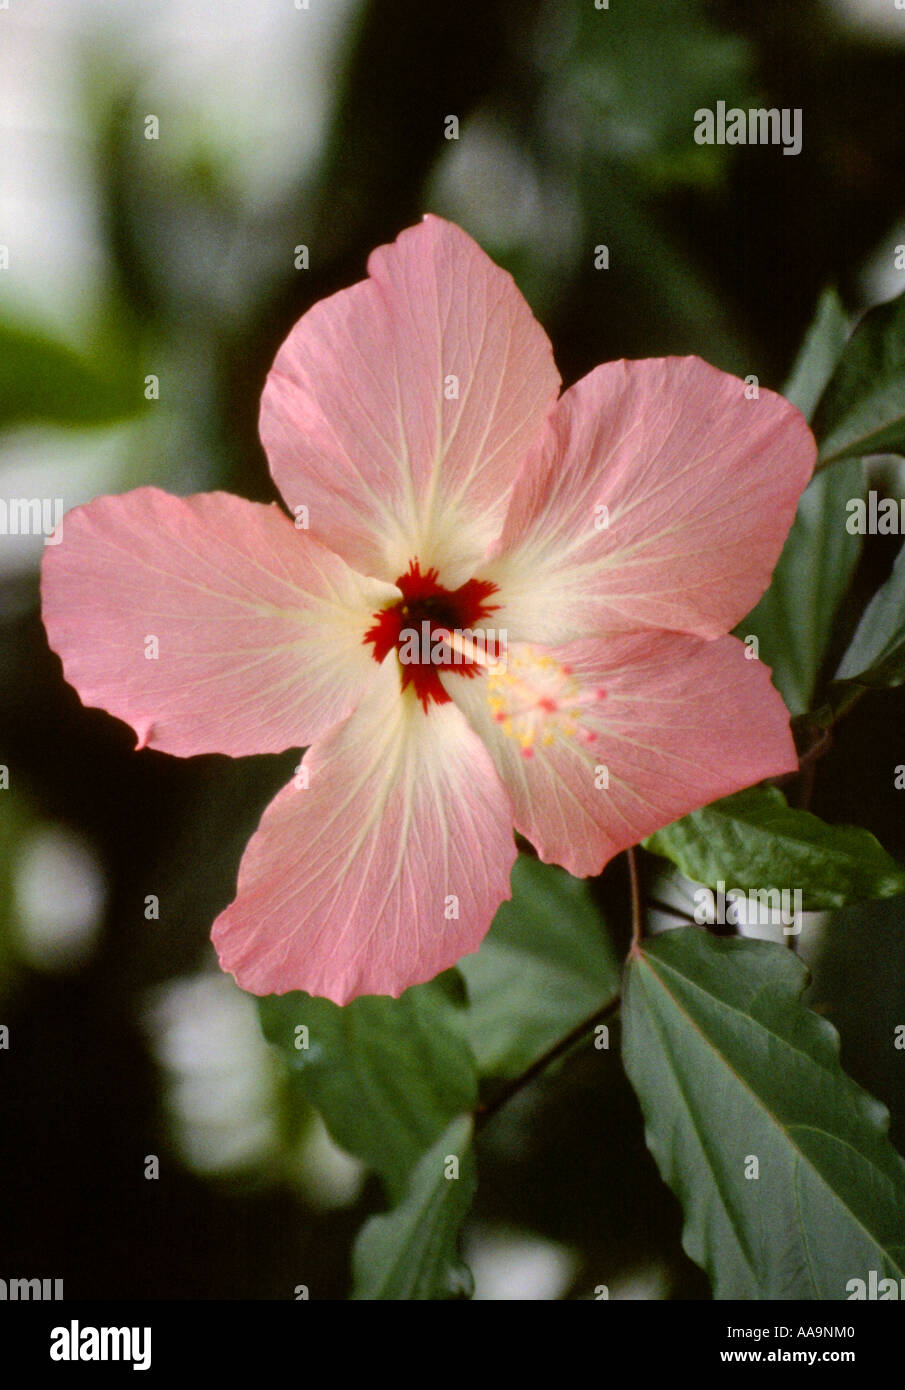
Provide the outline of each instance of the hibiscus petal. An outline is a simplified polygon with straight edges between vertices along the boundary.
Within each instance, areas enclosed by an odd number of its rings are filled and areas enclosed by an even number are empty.
[[[568,680],[579,688],[578,715],[575,732],[567,735],[553,715],[543,727],[551,742],[536,737],[529,757],[492,717],[486,678],[467,681],[444,677],[449,692],[484,741],[513,800],[515,827],[535,845],[542,860],[559,864],[578,877],[597,874],[615,854],[686,813],[768,777],[794,771],[798,764],[786,709],[762,662],[747,659],[744,644],[729,636],[710,642],[677,633],[620,634],[606,642],[578,641],[546,653],[570,673]],[[510,658],[527,649],[513,647]]]
[[[51,647],[62,657],[65,675],[87,705],[98,706],[133,726],[140,744],[181,756],[215,751],[236,756],[302,747],[350,713],[378,669],[362,639],[376,609],[399,594],[393,587],[358,575],[339,558],[297,528],[278,507],[251,503],[221,492],[178,498],[154,488],[141,488],[121,496],[102,497],[65,515],[61,542],[47,547],[42,565],[43,616]]]
[[[801,414],[780,396],[760,387],[757,399],[746,399],[744,382],[692,357],[616,362],[600,366],[564,393],[516,488],[493,564],[481,571],[500,585],[506,604],[497,617],[513,638],[548,643],[651,627],[718,637],[749,613],[768,584],[815,461],[817,446]]]
[[[310,531],[362,571],[392,581],[417,557],[423,567],[436,566],[451,587],[470,577],[473,565],[500,531],[511,484],[557,395],[559,382],[549,342],[514,283],[462,230],[430,215],[369,257],[369,278],[314,305],[296,325],[278,353],[264,390],[260,427],[272,474],[291,510],[307,506]]]
[[[426,715],[411,692],[402,697],[395,657],[380,666],[378,684],[351,718],[307,751],[302,773],[270,804],[242,859],[236,900],[217,918],[212,935],[222,965],[243,988],[259,995],[301,990],[342,1004],[362,994],[400,994],[406,987],[425,981],[478,947],[500,902],[510,896],[509,877],[515,857],[511,806],[487,752],[454,705],[432,706]],[[297,786],[307,768],[308,786]]]

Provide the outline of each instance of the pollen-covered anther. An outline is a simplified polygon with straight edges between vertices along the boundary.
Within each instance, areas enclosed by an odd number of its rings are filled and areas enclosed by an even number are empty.
[[[523,758],[534,757],[536,746],[550,746],[559,735],[586,744],[594,743],[598,735],[583,722],[588,708],[597,705],[606,695],[605,689],[582,687],[569,665],[559,663],[552,655],[536,647],[526,645],[510,650],[506,669],[491,671],[487,680],[487,698],[493,718],[501,727],[504,734],[518,742]]]

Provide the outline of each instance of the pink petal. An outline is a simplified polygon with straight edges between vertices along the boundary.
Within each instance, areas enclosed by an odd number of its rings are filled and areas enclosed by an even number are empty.
[[[516,488],[503,533],[485,576],[498,582],[508,601],[497,619],[515,637],[548,644],[611,631],[656,627],[712,637],[724,634],[750,611],[769,582],[815,460],[817,446],[800,412],[779,396],[761,387],[757,399],[746,399],[744,382],[692,357],[614,362],[597,368],[563,395]]]
[[[430,215],[369,257],[369,278],[314,305],[296,325],[278,353],[263,395],[260,428],[274,478],[291,510],[307,506],[311,531],[359,570],[393,582],[416,557],[423,568],[438,567],[443,582],[453,587],[466,578],[500,529],[511,484],[557,393],[559,382],[549,343],[508,273],[499,269],[464,231]]]
[[[786,707],[770,682],[768,667],[746,657],[744,644],[729,636],[710,642],[681,634],[643,633],[617,636],[605,642],[579,641],[547,653],[568,669],[581,692],[580,701],[566,701],[579,711],[574,734],[568,735],[552,716],[543,728],[553,742],[535,740],[529,758],[491,715],[486,678],[464,681],[447,678],[447,688],[489,749],[515,808],[515,826],[535,845],[542,860],[559,864],[578,877],[596,874],[617,853],[683,815],[763,779],[795,770],[798,765]]]
[[[220,492],[177,498],[154,488],[141,488],[124,495],[100,498],[65,515],[62,543],[46,548],[43,564],[43,616],[50,644],[63,660],[65,675],[87,705],[101,707],[134,727],[140,744],[181,756],[215,751],[237,756],[302,747],[349,713],[379,670],[362,639],[376,609],[398,594],[390,586],[363,578],[292,523],[278,507],[250,503]]]
[[[395,657],[380,666],[378,685],[348,721],[325,736],[305,756],[309,786],[289,785],[270,803],[241,863],[236,900],[217,918],[212,935],[223,968],[234,974],[241,987],[259,995],[301,990],[342,1003],[363,994],[400,994],[406,987],[427,980],[479,946],[501,901],[510,896],[509,877],[515,854],[509,801],[485,749],[454,705],[432,706],[426,715],[412,692],[401,697]]]

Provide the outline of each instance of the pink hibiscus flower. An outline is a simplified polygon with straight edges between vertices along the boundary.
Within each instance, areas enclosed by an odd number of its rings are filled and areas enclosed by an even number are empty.
[[[47,636],[82,699],[130,723],[143,746],[182,756],[213,752],[242,756],[309,746],[300,772],[267,808],[240,864],[237,895],[212,927],[222,967],[254,994],[303,990],[343,1003],[361,994],[398,994],[477,949],[509,887],[516,826],[545,860],[587,877],[648,833],[723,795],[798,767],[787,712],[764,667],[729,632],[765,590],[815,460],[815,443],[799,411],[769,390],[747,400],[743,383],[693,357],[603,364],[561,395],[550,344],[512,281],[457,227],[431,216],[370,256],[369,278],[313,306],[280,349],[262,395],[261,433],[274,479],[292,514],[216,492],[181,498],[147,487],[80,506],[66,516],[62,543],[44,552],[43,599]],[[505,635],[505,660],[493,662],[491,632]]]

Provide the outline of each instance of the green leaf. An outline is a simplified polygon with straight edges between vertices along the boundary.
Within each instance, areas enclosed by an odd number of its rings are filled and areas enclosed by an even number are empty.
[[[867,607],[836,673],[836,681],[851,681],[861,685],[889,687],[900,685],[905,679],[905,545],[898,554],[891,576],[879,589]]]
[[[472,1147],[472,1117],[463,1115],[452,1122],[436,1144],[418,1162],[404,1197],[391,1212],[371,1218],[358,1234],[353,1251],[353,1300],[433,1300],[469,1297],[474,1287],[469,1269],[458,1259],[457,1234],[470,1206],[477,1185]],[[459,1172],[453,1177],[451,1159],[455,1159]]]
[[[757,635],[759,657],[772,671],[773,680],[793,716],[808,710],[813,702],[819,674],[829,646],[838,609],[848,589],[862,550],[862,537],[850,534],[841,521],[849,498],[863,496],[865,485],[862,461],[847,460],[829,472],[817,475],[800,499],[797,513],[769,588],[753,611],[735,631],[740,636]]]
[[[647,1140],[663,1177],[685,1208],[684,1248],[710,1274],[716,1299],[845,1299],[848,1282],[876,1270],[883,1277],[905,1278],[905,1165],[886,1137],[888,1113],[840,1070],[836,1030],[799,1002],[808,977],[802,963],[785,948],[759,941],[716,939],[700,929],[663,932],[632,956],[623,1007],[624,1062],[644,1112]]]
[[[474,1058],[453,1024],[455,1008],[443,983],[433,982],[406,990],[398,999],[366,995],[341,1008],[329,1001],[299,993],[261,999],[258,1006],[266,1038],[280,1050],[302,1095],[319,1110],[334,1140],[381,1174],[394,1201],[403,1193],[407,1179],[422,1153],[434,1143],[452,1117],[477,1104],[477,1084]]]
[[[689,878],[716,889],[718,882],[742,890],[801,889],[803,910],[830,909],[865,900],[888,897],[905,891],[905,869],[889,856],[872,834],[860,827],[828,825],[812,813],[788,807],[781,792],[771,786],[747,789],[688,815],[643,841],[646,848],[669,859]]]
[[[781,394],[793,404],[810,420],[825,388],[840,358],[849,334],[850,320],[835,290],[829,287],[820,295],[814,320],[807,333],[788,379]]]
[[[728,104],[747,105],[755,99],[753,45],[743,37],[716,25],[705,0],[633,0],[616,15],[605,15],[590,2],[575,7],[570,31],[564,31],[571,43],[555,67],[555,100],[561,103],[566,93],[586,115],[588,127],[585,137],[608,159],[620,158],[630,163],[633,173],[661,187],[683,183],[715,183],[733,151],[721,146],[701,147],[689,141],[686,113],[728,97]]]
[[[819,402],[814,419],[815,433],[820,444],[820,461],[825,464],[844,458],[887,452],[905,453],[905,296],[899,295],[894,300],[871,309],[857,325]]]
[[[591,1015],[619,990],[620,970],[587,883],[575,879],[561,869],[521,855],[512,874],[513,898],[500,906],[489,933],[477,953],[465,957],[458,966],[468,989],[469,1007],[457,1017],[471,1045],[483,1076],[516,1077],[575,1025]]]
[[[760,657],[772,670],[773,680],[793,715],[811,707],[818,676],[831,638],[837,610],[849,586],[861,552],[862,540],[840,524],[847,500],[864,494],[863,464],[855,458],[826,473],[816,475],[800,500],[797,513],[768,590],[748,618],[736,630],[738,636],[757,635]],[[842,352],[848,332],[848,319],[834,290],[827,290],[820,298],[816,318],[807,335],[783,394],[809,418]]]
[[[35,330],[3,322],[0,326],[0,427],[41,420],[61,425],[97,426],[136,414],[144,407],[141,378],[125,380],[122,375],[103,372],[73,349]]]

